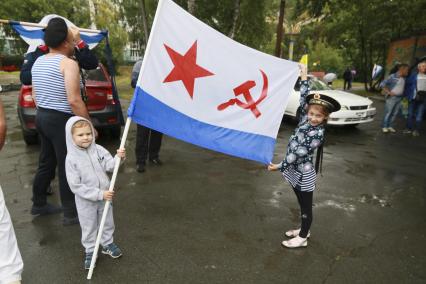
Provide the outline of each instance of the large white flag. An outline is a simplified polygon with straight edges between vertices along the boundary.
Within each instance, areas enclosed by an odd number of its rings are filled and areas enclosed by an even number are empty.
[[[272,159],[277,134],[287,102],[298,76],[299,70],[297,63],[277,58],[240,44],[211,28],[194,17],[170,0],[160,0],[158,6],[150,37],[133,99],[128,111],[128,116],[137,123],[185,141],[220,152],[269,164]]]

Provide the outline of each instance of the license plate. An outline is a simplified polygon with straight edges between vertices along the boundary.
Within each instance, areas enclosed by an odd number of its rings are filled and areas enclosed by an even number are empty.
[[[356,112],[356,115],[359,117],[366,117],[367,113],[365,112]]]

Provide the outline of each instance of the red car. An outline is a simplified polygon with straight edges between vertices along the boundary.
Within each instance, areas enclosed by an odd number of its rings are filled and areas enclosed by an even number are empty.
[[[121,110],[118,103],[113,99],[112,84],[109,75],[103,65],[99,64],[98,68],[93,70],[83,70],[83,75],[85,78],[85,84],[87,99],[86,104],[92,121],[95,127],[101,130],[106,129],[110,131],[112,137],[119,138],[121,133],[120,114]],[[38,143],[38,135],[35,124],[36,110],[35,104],[32,95],[32,86],[22,85],[20,91],[17,110],[25,143],[29,145]]]

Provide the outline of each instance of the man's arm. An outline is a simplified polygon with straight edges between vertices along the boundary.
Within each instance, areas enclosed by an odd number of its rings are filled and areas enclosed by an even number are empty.
[[[90,120],[89,114],[86,106],[83,101],[81,97],[80,88],[80,76],[78,64],[73,60],[68,58],[64,58],[60,64],[61,71],[64,76],[65,86],[68,101],[74,114],[85,118]]]
[[[0,151],[4,145],[6,136],[7,128],[6,123],[6,119],[2,102],[0,98]]]
[[[79,66],[83,69],[89,70],[96,69],[98,66],[98,59],[94,53],[90,50],[87,44],[83,41],[81,39],[79,30],[75,27],[70,27],[72,34],[73,32],[74,40],[76,45],[75,52],[75,56],[78,62]]]
[[[91,51],[87,45],[86,44],[83,48],[76,50],[75,55],[76,58],[79,64],[82,69],[90,70],[95,69],[98,67],[98,59],[95,54]]]

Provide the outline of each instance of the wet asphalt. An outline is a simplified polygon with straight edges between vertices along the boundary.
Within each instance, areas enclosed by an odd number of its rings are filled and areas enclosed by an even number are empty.
[[[30,216],[32,180],[38,163],[39,146],[26,146],[23,141],[16,113],[17,92],[1,93],[6,107],[8,126],[7,143],[0,155],[0,180],[13,221],[24,263],[23,283],[282,283],[426,283],[426,172],[425,168],[426,148],[426,133],[419,137],[404,136],[401,132],[385,135],[380,132],[380,123],[384,101],[374,100],[379,114],[374,122],[354,128],[328,128],[322,177],[318,178],[318,190],[314,195],[314,219],[308,248],[291,250],[280,247],[284,231],[298,226],[299,218],[298,205],[289,185],[283,181],[280,174],[267,172],[264,166],[253,162],[227,156],[197,147],[168,137],[164,137],[161,155],[164,165],[160,167],[148,165],[146,173],[136,173],[134,153],[136,126],[132,125],[127,144],[128,158],[119,173],[114,210],[116,226],[115,241],[123,250],[123,257],[115,260],[101,254],[91,281],[86,280],[86,271],[82,268],[84,252],[80,243],[80,226],[63,227],[60,215],[37,217]],[[295,124],[286,119],[279,133],[275,156],[276,163],[283,158],[288,137]],[[113,152],[120,143],[102,134],[99,142]],[[55,194],[48,200],[58,205],[58,184],[56,179],[53,183]],[[400,118],[395,128],[402,130],[403,122]]]

